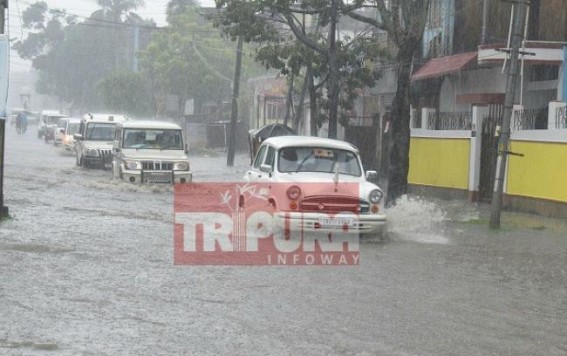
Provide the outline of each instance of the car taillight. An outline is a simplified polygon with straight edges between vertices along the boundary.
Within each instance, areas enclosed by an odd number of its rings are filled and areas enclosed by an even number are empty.
[[[286,193],[289,199],[292,200],[297,200],[301,195],[301,189],[297,186],[292,186],[288,188]]]

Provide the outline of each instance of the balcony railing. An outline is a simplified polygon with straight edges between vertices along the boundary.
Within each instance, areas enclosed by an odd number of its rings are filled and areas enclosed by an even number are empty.
[[[530,109],[514,110],[512,118],[512,129],[515,131],[524,130],[547,129],[547,108],[541,109]]]
[[[441,112],[437,113],[433,112],[428,113],[428,128],[435,130],[470,130],[472,125],[472,112]]]
[[[567,128],[567,106],[563,106],[556,109],[556,120],[555,125],[556,125],[555,129],[563,129]]]

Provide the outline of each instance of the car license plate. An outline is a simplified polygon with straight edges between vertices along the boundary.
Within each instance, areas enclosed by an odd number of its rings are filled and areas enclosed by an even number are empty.
[[[349,226],[353,226],[354,224],[354,219],[349,217],[336,217],[334,218],[323,218],[319,219],[319,223],[323,226],[340,227],[342,227],[346,225]]]
[[[169,173],[144,173],[148,175],[147,178],[147,182],[150,183],[171,183],[172,175]]]

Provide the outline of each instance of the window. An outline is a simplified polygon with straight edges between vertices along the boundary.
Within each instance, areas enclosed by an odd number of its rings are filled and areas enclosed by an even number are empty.
[[[95,141],[110,141],[113,139],[114,129],[115,124],[99,123],[88,123],[87,125],[85,139]]]
[[[253,167],[259,169],[262,161],[263,161],[264,154],[266,150],[266,146],[261,146],[256,156]]]
[[[337,169],[342,174],[357,176],[361,176],[362,172],[357,155],[351,151],[321,147],[287,147],[280,150],[278,156],[278,170],[281,172],[310,172],[333,173]]]
[[[265,160],[264,164],[267,165],[271,166],[273,169],[274,163],[275,154],[275,150],[274,148],[270,146],[268,149]]]
[[[161,129],[124,129],[124,133],[123,135],[124,139],[123,148],[148,149],[158,149],[179,150],[183,149],[182,137],[181,130]]]

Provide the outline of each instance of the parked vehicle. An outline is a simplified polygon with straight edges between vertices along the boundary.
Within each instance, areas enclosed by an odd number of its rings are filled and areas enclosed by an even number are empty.
[[[54,139],[54,134],[59,121],[59,119],[67,117],[66,116],[57,111],[51,110],[44,110],[41,114],[37,132],[38,138],[42,138],[47,142]]]
[[[84,168],[91,168],[110,169],[112,166],[112,150],[115,125],[119,122],[123,122],[131,120],[127,116],[111,114],[96,114],[88,113],[83,116],[79,126],[78,133],[74,134],[75,146],[76,164]]]
[[[276,221],[280,227],[287,226],[294,227],[301,226],[302,231],[323,232],[338,231],[374,235],[384,238],[387,234],[386,225],[386,216],[383,203],[383,192],[381,188],[367,180],[377,176],[377,171],[363,171],[358,149],[349,143],[332,139],[298,136],[281,136],[266,139],[259,148],[252,165],[244,177],[247,182],[270,183],[283,183],[285,194],[278,193],[271,187],[266,197],[274,208]],[[322,219],[322,214],[335,214],[348,211],[347,217],[334,219]],[[347,190],[347,186],[356,188]]]
[[[74,154],[75,148],[75,143],[73,135],[79,132],[79,128],[81,120],[74,118],[69,118],[67,119],[62,119],[57,129],[54,144],[61,147],[66,151],[73,152]]]
[[[129,121],[117,123],[114,137],[112,167],[114,177],[133,183],[166,183],[170,184],[179,183],[188,183],[192,181],[192,174],[187,154],[187,145],[184,141],[182,129],[179,125],[161,121]]]

